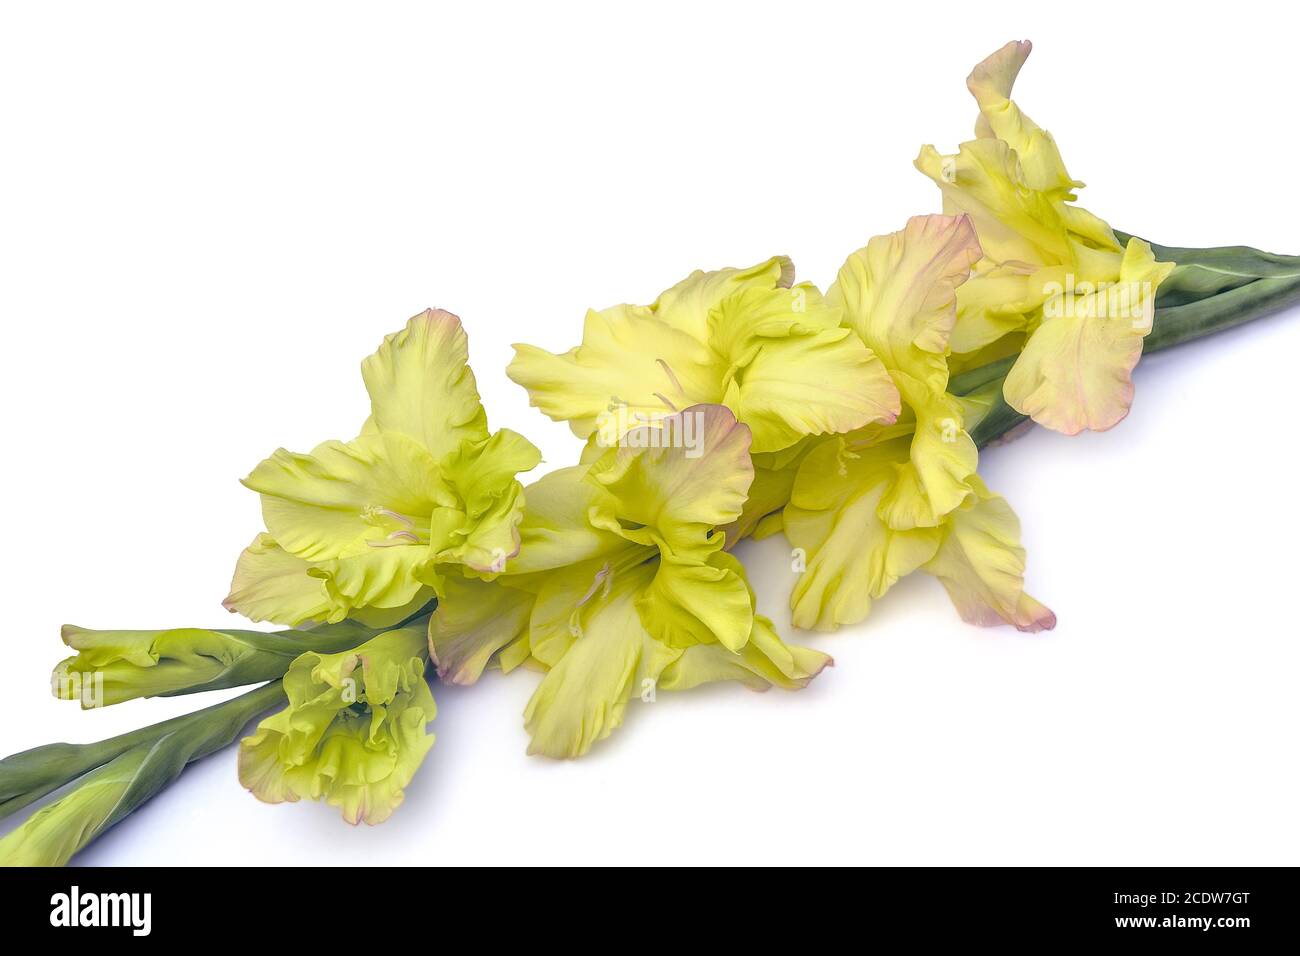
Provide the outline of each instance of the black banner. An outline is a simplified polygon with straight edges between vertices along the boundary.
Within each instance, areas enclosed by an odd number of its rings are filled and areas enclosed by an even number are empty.
[[[496,939],[503,924],[518,934],[553,932],[559,922],[583,936],[610,921],[672,920],[675,911],[693,923],[711,923],[720,940],[788,935],[816,948],[807,921],[839,924],[836,929],[884,939],[1015,941],[1133,941],[1144,943],[1237,945],[1291,940],[1294,922],[1293,872],[1288,869],[876,869],[850,873],[730,875],[715,883],[708,878],[629,873],[595,879],[579,873],[549,881],[546,892],[526,874],[517,878],[530,892],[485,891],[481,878],[432,870],[346,868],[322,871],[122,868],[0,871],[0,912],[12,934],[107,939],[124,942],[200,940],[204,943],[245,942],[265,923],[278,924],[280,934],[313,933],[338,918],[376,939],[388,925],[396,937],[415,931],[427,939],[430,929],[456,921],[458,935],[480,924]],[[674,927],[648,925],[628,933],[647,933],[646,946],[673,940]],[[638,904],[649,891],[655,902],[648,912]]]

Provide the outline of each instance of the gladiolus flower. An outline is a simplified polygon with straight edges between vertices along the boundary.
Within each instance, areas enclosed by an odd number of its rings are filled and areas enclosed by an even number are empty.
[[[524,712],[531,752],[553,757],[578,757],[620,725],[631,699],[720,680],[736,680],[757,689],[802,687],[831,661],[825,654],[783,644],[769,620],[755,612],[753,595],[739,561],[724,551],[725,535],[717,529],[738,519],[753,473],[749,455],[749,431],[725,407],[695,406],[651,426],[635,429],[591,463],[551,473],[529,487],[521,549],[507,573],[490,582],[449,579],[447,598],[430,620],[430,650],[444,680],[471,684],[491,662],[508,670],[525,663],[547,672]]]
[[[528,345],[518,345],[507,374],[529,391],[531,402],[553,419],[567,421],[577,436],[610,447],[632,429],[652,424],[696,404],[722,404],[752,432],[752,452],[766,453],[788,448],[805,436],[848,431],[874,422],[891,422],[898,414],[898,396],[880,363],[860,341],[847,334],[814,285],[793,283],[794,265],[783,256],[749,268],[695,273],[663,293],[652,306],[621,305],[587,314],[582,344],[559,356]]]
[[[435,702],[423,675],[427,661],[426,628],[423,623],[383,633],[351,651],[334,654],[305,653],[295,661],[283,679],[289,706],[262,721],[255,732],[240,743],[239,781],[260,799],[273,803],[306,799],[323,800],[340,809],[347,822],[377,824],[388,818],[405,797],[403,792],[435,741],[425,728],[436,714]]]
[[[977,66],[966,82],[980,109],[975,140],[962,143],[957,154],[943,157],[931,146],[924,146],[915,164],[942,189],[945,214],[967,214],[973,221],[985,256],[958,294],[958,312],[950,343],[965,367],[1021,351],[1003,389],[1008,404],[1042,425],[1067,434],[1111,428],[1127,415],[1133,396],[1131,373],[1142,353],[1142,339],[1151,331],[1155,295],[1175,264],[1157,262],[1149,244],[1132,237],[1124,247],[1106,222],[1073,203],[1082,184],[1069,176],[1053,138],[1020,111],[1010,97],[1015,79],[1029,54],[1030,42],[1009,43]]]
[[[922,567],[941,578],[965,620],[983,624],[1007,622],[1030,632],[1055,625],[1051,612],[1023,593],[1024,552],[1019,545],[1019,524],[1003,499],[991,494],[976,475],[978,451],[966,429],[964,404],[948,392],[948,347],[956,315],[955,297],[981,252],[970,218],[964,217],[916,217],[900,232],[876,238],[848,258],[827,298],[841,309],[842,319],[883,361],[903,398],[904,414],[894,426],[870,428],[822,441],[801,460],[782,522],[791,543],[802,552],[807,566],[791,596],[794,624],[827,631],[862,619],[898,579]]]
[[[261,494],[268,533],[259,536],[240,558],[226,606],[251,618],[293,625],[316,620],[335,622],[356,615],[379,626],[403,619],[431,600],[447,567],[460,566],[486,573],[498,572],[519,549],[518,525],[523,509],[522,487],[514,475],[535,467],[541,455],[525,438],[507,429],[490,434],[467,357],[467,339],[456,315],[431,309],[411,319],[404,330],[387,337],[378,351],[363,362],[362,372],[371,400],[371,414],[360,436],[349,443],[326,442],[307,455],[280,450],[256,468],[244,483]]]

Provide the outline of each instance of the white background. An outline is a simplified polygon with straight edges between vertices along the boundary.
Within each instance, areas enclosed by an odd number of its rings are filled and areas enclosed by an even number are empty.
[[[228,4],[7,5],[0,27],[0,270],[4,644],[2,750],[99,738],[211,702],[205,699],[142,700],[88,714],[48,696],[61,623],[130,628],[236,624],[220,606],[236,555],[260,527],[257,499],[236,481],[272,449],[352,437],[367,412],[357,364],[412,313],[437,305],[462,315],[491,422],[529,434],[554,468],[577,456],[568,428],[544,419],[502,372],[516,340],[561,350],[577,342],[585,308],[646,301],[688,272],[791,254],[802,278],[827,285],[847,253],[938,204],[938,193],[910,164],[923,142],[948,151],[970,136],[975,110],[962,82],[974,63],[1013,37],[1036,42],[1016,99],[1056,136],[1072,173],[1090,184],[1081,202],[1119,228],[1174,245],[1246,243],[1300,253],[1296,175],[1294,11],[1239,2],[1202,17],[1188,4],[931,3],[911,4],[457,5],[459,9]],[[578,763],[527,758],[520,714],[537,676],[488,674],[476,688],[438,688],[437,744],[392,821],[353,830],[325,805],[263,806],[239,787],[230,750],[203,762],[78,859],[93,864],[677,863],[836,862],[924,864],[1294,864],[1300,861],[1297,810],[1296,355],[1300,316],[1294,311],[1142,363],[1133,414],[1114,432],[1071,438],[1040,432],[984,455],[980,469],[1023,518],[1030,590],[1059,614],[1056,632],[1035,636],[964,626],[936,581],[919,575],[902,583],[863,625],[806,639],[838,662],[803,692],[758,694],[727,685],[631,705],[627,725]],[[788,628],[789,547],[780,539],[742,549],[766,611]]]

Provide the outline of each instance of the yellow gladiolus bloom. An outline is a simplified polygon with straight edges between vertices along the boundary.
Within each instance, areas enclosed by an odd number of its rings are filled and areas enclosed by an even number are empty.
[[[963,143],[955,155],[942,155],[931,146],[924,146],[915,165],[941,188],[945,213],[971,216],[984,254],[958,295],[958,313],[950,344],[963,366],[996,348],[1009,355],[1026,343],[1003,389],[1007,403],[1040,424],[1067,434],[1111,428],[1126,416],[1132,400],[1131,372],[1141,354],[1143,338],[1151,329],[1156,290],[1175,264],[1157,263],[1149,245],[1134,237],[1123,247],[1106,221],[1073,204],[1082,183],[1069,176],[1053,137],[1024,114],[1011,99],[1012,86],[1032,47],[1028,41],[1009,43],[977,66],[966,82],[980,109],[975,140]]]

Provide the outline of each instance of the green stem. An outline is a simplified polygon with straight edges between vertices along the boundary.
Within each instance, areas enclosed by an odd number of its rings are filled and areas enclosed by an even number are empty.
[[[59,866],[174,781],[189,764],[235,741],[251,719],[285,699],[280,681],[275,681],[231,700],[185,717],[147,728],[134,744],[84,775],[64,796],[39,810],[0,841],[0,866]],[[86,759],[96,761],[116,748],[112,746],[96,750]],[[61,775],[62,771],[40,782],[37,788],[49,793],[49,782]]]
[[[1180,265],[1195,265],[1218,271],[1226,275],[1235,275],[1247,278],[1300,278],[1300,256],[1276,254],[1241,245],[1203,248],[1177,247],[1166,246],[1149,242],[1157,260],[1164,262],[1174,262]],[[1117,236],[1124,245],[1131,238],[1137,238],[1125,233],[1116,232]]]
[[[279,680],[210,707],[97,742],[86,744],[54,743],[15,754],[0,761],[0,820],[12,814],[84,775],[139,747],[148,747],[171,735],[190,736],[201,735],[208,725],[223,727],[231,720],[237,721],[240,729],[254,715],[270,708],[285,698]],[[195,759],[211,751],[207,750],[190,758]]]
[[[1005,378],[1014,364],[1018,356],[1012,355],[988,364],[974,368],[955,376],[950,380],[948,389],[950,393],[960,396],[967,396],[995,382],[1000,384]]]
[[[1229,329],[1283,309],[1300,301],[1300,275],[1292,278],[1259,278],[1245,285],[1199,301],[1157,310],[1153,329],[1144,342],[1143,354],[1152,353]]]
[[[1161,285],[1156,298],[1157,308],[1180,306],[1248,285],[1259,279],[1300,279],[1300,257],[1274,254],[1245,246],[1226,246],[1201,249],[1164,246],[1152,243],[1151,247],[1159,261],[1177,263],[1174,271]],[[1132,237],[1118,233],[1125,244]]]

